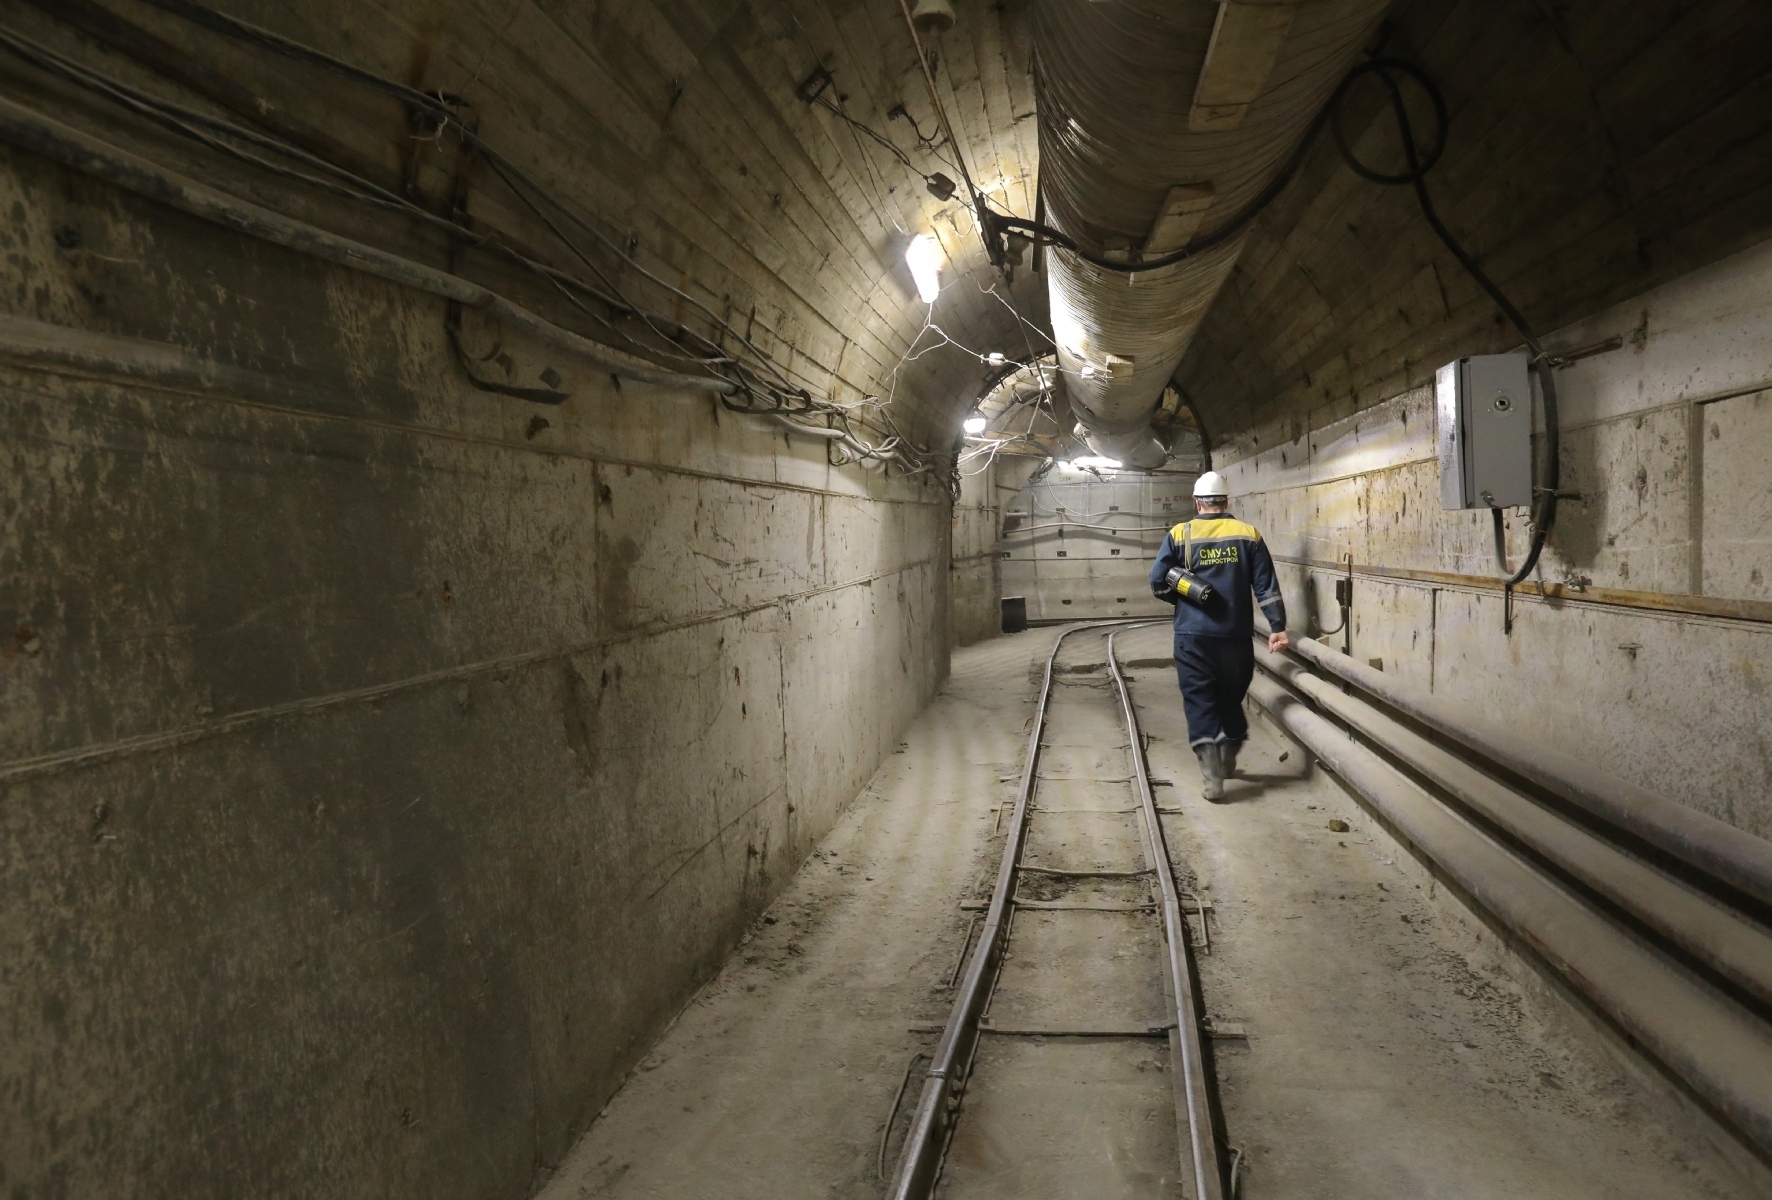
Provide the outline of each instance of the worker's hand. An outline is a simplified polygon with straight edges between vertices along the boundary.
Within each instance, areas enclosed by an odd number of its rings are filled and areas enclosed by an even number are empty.
[[[1289,647],[1291,643],[1290,635],[1284,631],[1270,633],[1268,640],[1268,648],[1270,652],[1277,653]]]

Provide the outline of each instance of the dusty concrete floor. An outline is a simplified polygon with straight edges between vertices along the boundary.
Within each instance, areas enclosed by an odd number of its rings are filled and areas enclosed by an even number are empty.
[[[1031,709],[1028,664],[1051,644],[1044,633],[990,641],[957,653],[949,680],[838,826],[728,965],[685,1011],[540,1194],[546,1200],[647,1197],[801,1198],[874,1195],[879,1134],[912,1054],[934,1040],[907,1027],[944,1020],[949,1001],[943,986],[958,959],[969,916],[957,907],[989,867],[995,803],[1012,798],[1023,744],[1022,729]]]
[[[1133,672],[1155,776],[1176,781],[1157,798],[1185,812],[1166,819],[1172,851],[1195,886],[1215,902],[1214,953],[1200,962],[1207,1012],[1248,1027],[1249,1041],[1214,1043],[1228,1133],[1247,1152],[1243,1196],[1292,1200],[1417,1197],[1638,1198],[1733,1197],[1757,1194],[1669,1133],[1581,1022],[1523,994],[1506,974],[1459,951],[1464,941],[1355,804],[1259,720],[1228,805],[1203,804],[1168,669],[1144,665]],[[958,903],[976,893],[995,858],[994,806],[1012,798],[1038,664],[1056,632],[1040,629],[958,652],[951,681],[747,944],[686,1011],[542,1191],[543,1200],[696,1196],[801,1198],[876,1195],[879,1134],[910,1057],[933,1039],[908,1027],[942,1019],[967,920]],[[943,1184],[951,1197],[1176,1196],[1166,1044],[987,1041]],[[1161,1004],[1151,927],[1119,914],[1048,914],[1019,922],[993,1017],[1116,1022]],[[1105,811],[1127,806],[1125,785],[1089,782],[1126,775],[1123,738],[1081,675],[1057,696],[1046,774],[1072,781],[1046,787],[1044,807],[1069,810],[1035,827],[1029,861],[1098,867],[1135,866],[1131,820]],[[1122,635],[1121,660],[1153,663],[1167,655],[1166,630]],[[1079,1115],[1068,1128],[1057,1103],[1073,1096]]]
[[[1302,754],[1259,718],[1224,805],[1206,806],[1184,790],[1186,817],[1168,819],[1171,849],[1215,903],[1215,953],[1201,960],[1200,975],[1209,1014],[1247,1026],[1249,1041],[1213,1044],[1229,1139],[1248,1151],[1244,1197],[1307,1200],[1359,1197],[1528,1197],[1549,1200],[1759,1196],[1709,1160],[1708,1152],[1679,1144],[1581,1022],[1552,1004],[1531,1001],[1507,974],[1460,951],[1465,935],[1398,859],[1401,855],[1353,800],[1325,773],[1307,771]],[[1151,746],[1152,772],[1192,782],[1185,727],[1167,670],[1146,670],[1132,687]],[[1124,655],[1162,653],[1164,635],[1136,634],[1121,638]],[[1328,828],[1334,818],[1352,827],[1345,833]]]

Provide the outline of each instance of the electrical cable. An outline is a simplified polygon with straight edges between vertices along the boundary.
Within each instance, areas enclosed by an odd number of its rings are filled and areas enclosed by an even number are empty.
[[[942,103],[907,0],[898,0],[906,23],[930,99],[943,132],[954,152],[955,164],[966,186],[977,220],[979,234],[984,243],[987,257],[994,267],[1003,266],[1003,252],[991,230],[991,221],[998,219],[990,211],[967,166],[962,148]]]
[[[848,123],[850,135],[863,162],[869,188],[873,193],[877,212],[881,215],[883,230],[887,221],[902,235],[909,233],[887,203],[881,187],[885,186],[889,192],[891,187],[885,184],[884,173],[875,162],[872,155],[862,143],[858,128],[867,128],[848,114],[845,104],[839,103],[836,107],[837,114]]]
[[[451,301],[447,303],[444,327],[447,340],[471,386],[478,390],[513,397],[531,402],[558,406],[570,398],[568,394],[553,388],[538,389],[512,385],[482,378],[472,366],[473,359],[468,355],[460,340],[460,332],[462,307],[459,302]],[[495,342],[494,349],[479,361],[484,361],[495,358],[499,351],[499,345]]]
[[[1017,230],[1032,234],[1037,245],[1055,246],[1096,267],[1110,271],[1131,274],[1163,269],[1185,261],[1232,240],[1246,230],[1287,187],[1300,168],[1329,116],[1330,108],[1325,108],[1306,131],[1283,168],[1253,200],[1227,224],[1210,234],[1191,240],[1188,245],[1170,253],[1138,262],[1116,261],[1087,250],[1071,237],[1039,220],[1031,221],[1012,216],[990,215],[994,232]]]
[[[124,106],[170,130],[253,166],[353,199],[364,200],[423,220],[473,244],[494,248],[526,266],[538,268],[542,265],[328,162],[275,139],[136,90],[59,55],[26,37],[0,27],[0,45],[47,71]],[[446,310],[445,335],[470,384],[476,389],[549,405],[562,404],[569,396],[553,388],[524,388],[481,378],[460,340],[461,302],[451,300]],[[896,436],[874,446],[855,438],[846,423],[841,432],[788,423],[801,432],[835,435],[855,460],[904,457],[897,452],[905,439]],[[243,151],[205,132],[205,128],[307,162],[345,182],[339,183],[304,174]],[[567,299],[594,318],[598,316],[567,293]],[[668,356],[707,365],[712,360],[672,355]],[[663,337],[669,337],[649,320],[648,325]]]
[[[874,195],[876,213],[879,217],[883,232],[888,223],[902,234],[908,232],[889,207],[881,190],[884,176],[870,154],[862,144],[857,128],[867,129],[870,136],[878,140],[877,134],[851,116],[847,110],[847,97],[839,92],[837,103],[833,109],[839,117],[850,125],[849,134],[863,162],[867,185]],[[814,81],[822,78],[830,83],[820,83],[810,97],[814,102],[822,97],[826,87],[835,83],[829,71],[822,66],[822,58],[798,14],[789,9],[788,15],[810,57],[821,65],[797,91],[803,98]],[[839,147],[838,155],[848,167],[847,158]]]
[[[824,97],[822,92],[813,97],[811,102],[832,112],[850,125],[852,135],[863,134],[887,149],[909,170],[923,180],[932,195],[944,200],[952,198],[953,182],[938,174],[927,174],[915,165],[904,151],[883,134],[849,114],[840,100],[836,104]],[[961,172],[961,167],[941,153],[940,144],[922,140],[919,136],[919,144],[945,165]]]
[[[1141,533],[1167,532],[1173,527],[1169,525],[1153,526],[1129,526],[1125,527],[1076,521],[1057,521],[1021,526],[1013,530],[1005,531],[1005,537],[1015,534],[1032,532],[1036,530],[1055,528],[1073,528],[1092,529],[1124,534]]]
[[[565,273],[534,260],[472,228],[432,212],[404,197],[303,149],[257,131],[142,91],[68,58],[10,28],[0,27],[0,46],[45,71],[219,153],[282,178],[405,215],[534,272],[548,280],[572,306],[647,355],[708,367],[731,359],[673,354],[642,344],[581,302],[572,290],[579,290],[618,311],[643,316],[630,306]],[[474,373],[460,344],[460,314],[457,308],[447,320],[445,331],[469,379],[477,389],[552,405],[568,398],[557,390],[524,388],[483,380]],[[233,138],[309,166],[332,178],[323,178],[292,169],[230,144],[225,138]],[[649,320],[647,325],[666,340],[673,340]],[[715,370],[717,378],[734,382]]]
[[[571,223],[604,244],[607,249],[653,283],[690,304],[752,351],[786,390],[796,391],[768,356],[695,297],[651,273],[640,262],[479,137],[441,98],[386,78],[308,46],[188,0],[142,0],[146,3],[219,33],[332,72],[368,88],[387,94],[428,115],[438,126],[451,129],[465,143],[475,148],[509,185],[515,179],[552,204]]]
[[[330,72],[396,99],[432,120],[439,138],[446,129],[477,154],[527,207],[539,215],[540,200],[560,214],[566,222],[597,241],[644,279],[695,308],[751,354],[764,373],[728,355],[719,344],[673,320],[681,336],[690,336],[718,352],[717,357],[691,359],[708,368],[717,363],[740,372],[741,379],[731,380],[716,370],[715,375],[738,386],[747,397],[761,391],[772,398],[773,404],[740,403],[725,395],[721,403],[732,411],[751,414],[794,413],[830,413],[844,426],[846,448],[863,457],[894,457],[918,469],[927,466],[926,454],[895,435],[888,450],[864,442],[849,432],[849,412],[838,404],[815,399],[808,390],[793,383],[771,357],[699,299],[656,275],[608,236],[478,136],[440,95],[430,94],[376,74],[314,48],[188,0],[142,0],[149,5],[220,34]],[[551,232],[607,282],[611,282],[554,221],[546,221]],[[618,301],[668,342],[678,340],[655,326],[652,313],[626,300],[615,288]],[[579,280],[562,286],[586,287]]]
[[[238,234],[446,300],[458,301],[618,376],[678,389],[724,392],[734,386],[718,379],[664,371],[629,357],[544,318],[488,287],[386,250],[336,234],[201,183],[0,95],[0,141]]]
[[[925,136],[901,104],[888,113],[888,119],[901,115],[911,126],[919,144],[955,170],[966,183],[973,206],[974,221],[992,265],[1009,283],[1011,267],[992,230],[1000,217],[990,209],[989,200],[977,188],[967,168],[935,85],[933,75],[909,10],[901,5],[940,129],[956,156],[948,161],[934,140]],[[831,73],[821,65],[799,86],[800,97],[808,103],[825,108],[847,123],[860,149],[860,132],[891,152],[901,164],[921,178],[932,195],[944,200],[952,197],[954,181],[922,172],[898,145],[847,112],[840,92],[835,103],[824,94],[828,88],[834,90]],[[1037,357],[1026,330],[1033,329],[1049,345],[1052,339],[1023,316],[1011,300],[996,292],[995,285],[986,289],[1014,315],[1030,360]],[[928,321],[892,370],[889,395],[895,395],[898,369],[927,351],[914,352],[919,339],[932,326]],[[957,499],[961,476],[980,472],[961,472],[961,465],[975,456],[955,455],[950,462],[949,489]],[[934,327],[945,343],[975,354],[952,340],[940,327]],[[795,16],[794,21],[816,59],[809,37]],[[1045,385],[1045,367],[1037,368]],[[872,158],[864,154],[864,159],[872,167]],[[991,449],[991,461],[997,453]]]
[[[40,68],[150,120],[168,130],[258,169],[346,198],[369,203],[406,215],[542,275],[557,287],[583,292],[619,313],[648,317],[631,305],[576,278],[533,259],[472,228],[432,212],[394,192],[310,152],[257,131],[141,91],[65,57],[14,30],[0,27],[0,45]],[[678,355],[646,346],[627,335],[567,292],[567,301],[623,339],[657,356],[704,365],[733,362],[728,356],[711,357]],[[322,179],[278,164],[229,144],[222,138],[233,138],[290,158],[333,177]],[[667,342],[676,339],[648,319],[648,326]],[[587,259],[585,263],[602,276],[595,264]],[[549,221],[550,229],[566,240]]]
[[[421,207],[409,199],[307,151],[257,131],[138,90],[65,57],[11,29],[0,27],[0,45],[44,70],[141,115],[165,128],[254,167],[346,198],[368,202],[411,217],[499,255],[563,285],[579,290],[620,313],[633,312],[625,302],[597,290],[583,281],[526,256],[491,237]],[[323,180],[276,164],[226,143],[221,137],[233,137],[296,160],[334,177]],[[704,361],[673,355],[682,361]]]
[[[1527,554],[1516,571],[1507,568],[1504,522],[1501,507],[1491,508],[1498,568],[1504,585],[1505,627],[1511,630],[1512,589],[1534,571],[1555,521],[1560,480],[1560,428],[1552,361],[1525,317],[1468,253],[1439,217],[1424,180],[1444,149],[1449,125],[1445,98],[1429,76],[1414,64],[1398,59],[1373,59],[1351,70],[1338,87],[1326,108],[1343,161],[1360,177],[1385,186],[1411,186],[1425,220],[1444,245],[1520,333],[1532,355],[1531,364],[1540,381],[1545,424],[1542,481],[1535,486],[1530,521],[1531,537]],[[1360,162],[1348,144],[1340,120],[1340,106],[1353,85],[1366,74],[1376,74],[1386,87],[1408,167],[1402,174],[1381,173]],[[1425,91],[1433,107],[1436,125],[1433,142],[1425,155],[1417,145],[1401,89],[1393,72],[1412,79]]]
[[[1028,330],[1032,330],[1036,334],[1049,346],[1056,348],[1056,344],[1051,336],[1027,319],[1013,303],[996,291],[996,286],[994,282],[991,287],[979,289],[985,294],[991,295],[1007,308],[1023,328],[1022,333],[1025,344]],[[1050,357],[1050,352],[1035,353],[1030,343],[1027,347],[1031,359]],[[1037,368],[1044,384],[1044,366]]]
[[[849,114],[843,106],[829,99],[821,93],[813,98],[813,103],[833,113],[851,126],[853,130],[865,135],[892,153],[906,168],[928,180],[929,177],[919,170],[904,151],[882,134]]]

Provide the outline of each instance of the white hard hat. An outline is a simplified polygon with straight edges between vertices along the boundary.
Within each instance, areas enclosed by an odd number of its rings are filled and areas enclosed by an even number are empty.
[[[1224,475],[1214,471],[1207,471],[1196,478],[1192,493],[1195,498],[1219,498],[1228,496],[1228,486]]]

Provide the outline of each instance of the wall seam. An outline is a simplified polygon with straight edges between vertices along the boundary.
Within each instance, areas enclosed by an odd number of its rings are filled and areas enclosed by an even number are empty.
[[[323,393],[308,385],[291,384],[267,374],[195,360],[181,348],[54,325],[10,316],[0,316],[0,359],[48,375],[176,394],[222,404],[308,420],[354,425],[416,437],[493,447],[520,453],[662,472],[686,477],[854,500],[935,508],[943,506],[941,500],[914,500],[849,493],[804,484],[770,481],[570,449],[522,443],[499,438],[361,416],[303,408],[288,402],[304,397],[323,402]],[[70,362],[56,357],[61,348],[32,342],[35,337],[90,341],[119,356],[115,361]],[[229,394],[227,384],[272,400]],[[144,359],[134,363],[122,361],[121,355],[133,352]]]
[[[1530,581],[1515,588],[1513,598],[1516,605],[1522,601],[1550,605],[1580,605],[1627,612],[1642,617],[1735,628],[1764,633],[1772,623],[1772,603],[1703,597],[1684,597],[1677,593],[1638,593],[1644,596],[1667,596],[1670,600],[1709,601],[1719,606],[1746,605],[1754,612],[1763,610],[1766,615],[1728,615],[1669,605],[1661,605],[1557,591],[1548,594],[1527,588],[1558,587]],[[1492,582],[1477,577],[1355,564],[1355,575],[1396,585],[1473,594],[1498,594],[1504,589],[1499,578]],[[1346,567],[1315,560],[1275,554],[1274,562],[1308,571],[1342,577]]]
[[[1564,435],[1602,428],[1628,420],[1693,408],[1772,390],[1772,377],[1756,383],[1729,387],[1715,392],[1683,397],[1658,404],[1583,421],[1559,423],[1559,431]],[[1269,495],[1290,489],[1314,486],[1396,470],[1408,466],[1437,461],[1437,454],[1408,459],[1363,471],[1350,472],[1304,483],[1283,485],[1272,489],[1239,493],[1248,496]],[[1303,435],[1292,440],[1305,442],[1307,450],[1306,462],[1315,461],[1319,450],[1308,442],[1310,437],[1344,421],[1358,420],[1382,407],[1431,389],[1431,385],[1422,385],[1396,393],[1378,401],[1357,413],[1305,431]],[[1265,451],[1257,451],[1224,465],[1236,466],[1272,452],[1271,448]],[[1542,434],[1535,430],[1533,435],[1535,446]]]
[[[206,724],[136,735],[111,742],[84,746],[0,764],[0,786],[179,747],[250,730],[290,717],[312,715],[434,686],[508,672],[576,655],[749,615],[872,584],[884,578],[937,565],[941,558],[933,556],[826,587],[786,594],[764,601],[672,622],[664,622],[571,645],[531,651],[437,670],[406,678],[245,711]]]

